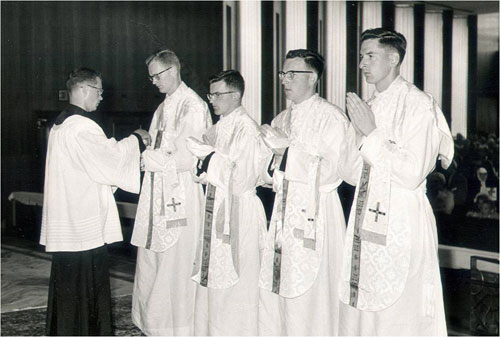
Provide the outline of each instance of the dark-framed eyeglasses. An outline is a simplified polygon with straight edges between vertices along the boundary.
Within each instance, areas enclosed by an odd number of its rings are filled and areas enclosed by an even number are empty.
[[[291,70],[286,72],[280,71],[278,73],[280,80],[283,80],[284,78],[290,81],[293,80],[293,79],[297,73],[313,73],[313,71],[307,71],[295,70]]]
[[[153,82],[156,78],[157,82],[160,78],[159,74],[160,75],[165,72],[172,68],[174,66],[171,66],[167,68],[162,71],[155,74],[151,75],[148,76],[151,82]]]
[[[95,89],[98,90],[99,94],[100,94],[102,95],[104,91],[103,88],[101,88],[87,84],[86,84],[87,86]]]
[[[207,94],[207,98],[212,101],[218,98],[222,95],[236,92],[234,91],[230,91],[228,92],[221,92],[209,93]]]

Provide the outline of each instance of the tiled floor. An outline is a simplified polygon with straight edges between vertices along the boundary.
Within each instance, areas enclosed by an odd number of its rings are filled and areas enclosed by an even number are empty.
[[[30,240],[2,236],[1,257],[1,319],[2,335],[12,335],[19,336],[30,335],[44,335],[46,309],[51,261],[50,254],[45,253],[43,247]],[[123,244],[109,245],[110,259],[111,290],[113,299],[113,316],[116,335],[141,335],[140,331],[133,324],[130,317],[131,299],[135,266],[134,254],[130,254],[130,248],[125,253]]]
[[[1,274],[2,278],[1,299],[1,321],[2,335],[27,335],[38,336],[44,334],[46,305],[50,270],[50,254],[45,253],[43,248],[34,241],[2,236],[1,257]],[[115,335],[141,335],[140,331],[132,324],[130,316],[132,287],[135,267],[135,253],[132,247],[124,243],[109,245],[111,282],[113,301],[113,315],[115,322]],[[470,271],[466,270],[443,269],[441,271],[448,329],[450,335],[471,335],[469,328],[471,318],[472,304]]]

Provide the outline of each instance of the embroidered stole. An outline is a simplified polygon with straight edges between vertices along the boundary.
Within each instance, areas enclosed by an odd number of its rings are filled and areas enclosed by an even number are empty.
[[[150,249],[152,241],[153,223],[153,216],[154,194],[154,181],[155,173],[150,171],[150,181],[151,183],[149,211],[149,216],[148,229],[147,234],[146,249]],[[163,123],[160,122],[160,127],[157,131],[154,147],[155,150],[160,148],[164,130]],[[164,207],[163,194],[162,192],[161,209],[160,214],[164,214]]]

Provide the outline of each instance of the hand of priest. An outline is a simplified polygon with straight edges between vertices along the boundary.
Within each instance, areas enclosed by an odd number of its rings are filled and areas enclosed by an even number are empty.
[[[376,127],[374,114],[369,106],[354,93],[347,93],[346,100],[346,105],[349,115],[352,124],[357,133],[364,136],[368,136]]]
[[[145,146],[149,146],[151,143],[151,137],[147,131],[141,128],[134,131],[134,133],[136,133],[141,136],[142,139]]]
[[[266,124],[265,124],[260,127],[261,132],[263,141],[266,145],[274,153],[278,155],[282,155],[287,147],[289,146],[289,142],[288,137],[283,131],[277,128],[274,128]]]

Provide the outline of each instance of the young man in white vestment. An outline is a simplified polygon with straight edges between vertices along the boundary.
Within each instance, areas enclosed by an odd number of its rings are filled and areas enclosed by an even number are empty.
[[[207,184],[206,193],[203,230],[199,238],[195,263],[192,279],[198,283],[195,306],[195,335],[225,335],[234,336],[249,335],[253,336],[258,334],[258,316],[259,294],[258,280],[260,268],[259,239],[266,230],[266,218],[264,209],[255,189],[258,185],[262,185],[261,174],[265,156],[271,157],[271,151],[263,144],[258,125],[247,113],[241,103],[244,92],[244,81],[240,73],[234,70],[226,70],[210,78],[210,92],[207,96],[220,119],[201,139],[189,138],[188,147],[200,160],[196,175],[200,182]]]
[[[132,307],[132,320],[146,335],[193,335],[194,300],[196,287],[190,279],[195,256],[196,242],[202,223],[203,191],[200,185],[194,182],[190,172],[198,160],[186,148],[186,138],[190,136],[200,138],[212,123],[207,104],[180,79],[181,65],[175,53],[169,50],[162,50],[150,56],[146,61],[151,82],[166,96],[155,112],[150,127],[153,143],[143,154],[143,161],[145,173],[131,241],[138,249]]]
[[[426,195],[426,176],[433,171],[438,156],[446,169],[454,155],[453,139],[446,121],[439,107],[430,95],[421,91],[398,74],[405,54],[406,40],[403,35],[391,30],[377,28],[365,31],[361,36],[360,59],[360,68],[368,83],[375,85],[376,92],[366,103],[353,93],[347,93],[347,109],[351,122],[341,156],[340,172],[343,179],[357,187],[346,234],[344,259],[341,284],[339,290],[341,301],[339,334],[344,335],[447,335],[438,257],[438,243],[435,219]]]
[[[276,154],[269,168],[268,182],[272,184],[276,196],[269,229],[265,237],[260,278],[261,306],[259,310],[259,334],[264,335],[337,335],[339,298],[337,292],[345,227],[343,210],[336,191],[341,182],[338,172],[340,146],[349,123],[341,109],[322,98],[315,92],[318,81],[324,69],[324,59],[314,51],[301,49],[288,51],[280,76],[286,95],[292,104],[274,119],[271,124],[262,127],[265,142]]]
[[[93,114],[102,99],[102,77],[96,70],[80,68],[71,72],[66,83],[69,94],[69,105],[57,117],[49,135],[45,174],[44,196],[40,244],[45,246],[46,251],[52,253],[52,263],[49,288],[46,335],[112,335],[111,298],[107,248],[106,244],[123,240],[119,216],[113,193],[117,187],[133,193],[140,193],[140,154],[150,142],[149,134],[144,130],[137,130],[130,136],[118,142],[113,138],[108,139],[102,129],[94,120]]]

